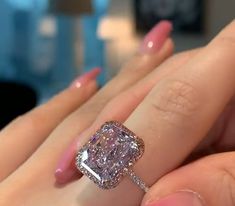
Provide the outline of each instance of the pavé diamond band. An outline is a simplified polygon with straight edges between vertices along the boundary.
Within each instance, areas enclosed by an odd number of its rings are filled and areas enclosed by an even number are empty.
[[[116,187],[121,181],[124,176],[128,175],[134,183],[140,187],[143,191],[147,192],[148,188],[146,184],[135,174],[132,168],[139,158],[140,159],[144,152],[144,144],[143,140],[138,137],[126,127],[120,123],[115,121],[107,122],[91,137],[88,143],[83,146],[78,152],[76,158],[76,165],[79,170],[101,188],[104,189],[110,189]]]

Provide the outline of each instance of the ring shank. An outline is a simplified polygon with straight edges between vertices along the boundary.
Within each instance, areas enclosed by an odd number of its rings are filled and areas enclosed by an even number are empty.
[[[149,188],[144,182],[144,181],[139,178],[132,169],[129,169],[127,173],[133,182],[146,193],[148,192]]]

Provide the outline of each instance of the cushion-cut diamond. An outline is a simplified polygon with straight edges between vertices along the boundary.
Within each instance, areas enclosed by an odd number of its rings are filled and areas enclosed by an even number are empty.
[[[144,147],[143,141],[139,138],[133,133],[121,124],[114,122],[107,122],[94,134],[90,140],[78,153],[76,159],[76,164],[78,169],[96,183],[100,187],[105,189],[109,189],[115,187],[121,180],[121,179],[126,173],[129,167],[130,167],[140,158],[143,153]]]

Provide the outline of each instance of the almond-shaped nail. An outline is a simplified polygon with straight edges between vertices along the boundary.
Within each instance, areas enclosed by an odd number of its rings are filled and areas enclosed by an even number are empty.
[[[156,201],[157,202],[152,201],[146,204],[143,205],[146,206],[204,206],[202,200],[198,194],[193,192],[187,191],[179,191],[181,192],[177,192],[161,199]]]
[[[92,80],[96,79],[97,77],[101,72],[101,68],[97,68],[99,67],[95,68],[87,72],[80,76],[76,79],[74,80],[70,86],[72,88],[79,88],[84,85],[91,81]]]
[[[157,52],[161,49],[171,33],[173,28],[172,23],[169,21],[164,20],[162,21],[161,21],[155,26],[153,28],[144,38],[144,39],[140,47],[140,52],[143,54],[153,54]]]
[[[79,174],[76,169],[75,164],[75,156],[78,144],[78,139],[75,139],[69,147],[64,153],[58,163],[56,168],[55,173],[56,182],[60,184],[64,184],[68,182],[76,176],[79,176]]]

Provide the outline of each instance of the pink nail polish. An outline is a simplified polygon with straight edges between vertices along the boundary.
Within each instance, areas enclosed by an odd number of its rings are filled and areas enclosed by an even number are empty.
[[[151,202],[144,205],[145,206],[204,206],[201,199],[199,195],[193,192],[189,191],[182,191],[175,193],[168,196],[155,202]]]
[[[76,153],[77,145],[78,140],[76,139],[69,147],[62,156],[56,168],[55,173],[56,182],[60,184],[62,184],[66,183],[76,176],[79,176],[79,174],[75,167],[75,157]]]
[[[95,68],[86,73],[80,76],[72,82],[72,83],[70,87],[73,88],[79,88],[83,85],[84,85],[90,81],[93,80],[100,74],[101,70],[100,68]]]
[[[155,53],[160,50],[169,36],[172,30],[172,23],[168,21],[164,20],[165,21],[160,21],[145,37],[140,47],[140,52],[143,54],[151,54]]]

